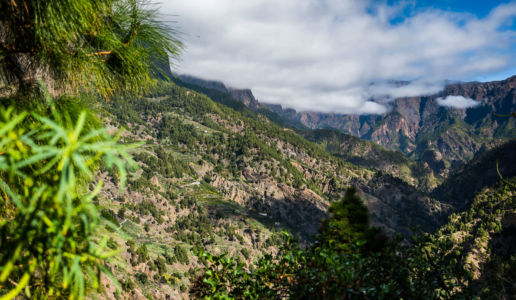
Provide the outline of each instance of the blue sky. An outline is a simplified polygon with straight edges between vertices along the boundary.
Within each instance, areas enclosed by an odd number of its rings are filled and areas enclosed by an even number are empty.
[[[186,49],[181,58],[175,65],[175,72],[221,81],[235,88],[251,88],[260,101],[280,104],[300,110],[364,114],[385,112],[388,108],[382,104],[371,100],[379,97],[383,99],[430,94],[440,91],[445,80],[479,81],[500,80],[516,74],[516,1],[383,0],[168,0],[162,3],[162,12],[169,15],[182,33]],[[393,80],[409,80],[411,84],[400,87],[388,85]]]
[[[406,8],[401,15],[391,21],[392,24],[396,24],[403,21],[404,19],[427,10],[438,10],[448,12],[463,14],[465,13],[474,15],[478,18],[485,18],[495,8],[502,4],[509,4],[515,1],[503,0],[431,0],[419,0],[415,1],[399,0],[389,0],[386,2],[390,5],[401,5],[405,4]],[[467,79],[483,81],[501,80],[511,76],[516,75],[516,62],[513,66],[509,66],[503,70],[494,73],[477,75]],[[502,30],[509,30],[516,31],[516,18],[508,19],[506,24],[500,28]],[[516,37],[513,37],[513,42],[508,51],[513,53],[511,54],[516,57]],[[378,3],[383,1],[372,1]]]
[[[425,0],[409,1],[403,0],[390,0],[386,2],[391,5],[397,5],[403,3],[408,3],[412,7],[414,11],[429,9],[437,9],[445,11],[464,13],[465,12],[471,13],[475,15],[480,18],[482,18],[486,16],[490,13],[492,9],[502,4],[506,4],[512,2],[507,0],[503,1],[495,0]]]

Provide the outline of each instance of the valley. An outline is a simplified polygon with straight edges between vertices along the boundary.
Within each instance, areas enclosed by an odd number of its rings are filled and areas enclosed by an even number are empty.
[[[328,206],[343,196],[347,187],[354,186],[370,212],[372,225],[380,227],[389,234],[402,234],[407,238],[417,233],[434,232],[445,223],[449,215],[469,208],[477,192],[498,182],[498,174],[493,171],[461,200],[462,205],[457,204],[450,185],[461,191],[470,191],[454,182],[472,172],[468,163],[453,176],[447,177],[437,173],[423,160],[414,160],[399,151],[393,151],[334,129],[301,129],[288,125],[290,121],[274,121],[277,116],[253,110],[219,88],[206,90],[206,85],[186,87],[164,82],[154,91],[143,99],[121,99],[104,106],[106,121],[115,127],[127,129],[122,141],[144,143],[133,156],[141,170],[130,176],[128,190],[121,196],[117,196],[116,180],[105,178],[115,184],[105,186],[98,203],[120,228],[112,234],[118,249],[126,253],[117,260],[115,273],[126,274],[120,281],[135,283],[126,292],[143,294],[150,283],[160,291],[148,297],[159,298],[166,293],[181,295],[189,288],[202,264],[196,258],[200,251],[226,253],[247,264],[267,251],[274,254],[283,229],[293,233],[304,244],[310,244],[327,215]],[[502,172],[507,177],[515,176],[513,144],[508,144],[494,152],[487,150],[470,164],[474,168],[484,156],[483,164],[496,171],[495,157],[501,160]],[[141,260],[136,247],[148,249],[148,258]],[[165,269],[157,269],[156,264],[162,257],[167,261]],[[176,259],[178,249],[185,249],[187,259]],[[144,282],[137,278],[144,273],[149,280]],[[172,277],[165,270],[177,270]],[[472,181],[467,177],[463,180],[468,184]],[[130,245],[123,241],[129,237]],[[119,234],[126,237],[120,241]]]

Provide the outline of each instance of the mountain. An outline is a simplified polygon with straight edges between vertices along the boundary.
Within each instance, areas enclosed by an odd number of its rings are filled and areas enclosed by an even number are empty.
[[[270,109],[285,118],[298,121],[311,129],[324,128],[334,128],[361,138],[372,141],[393,150],[399,150],[411,157],[427,163],[436,173],[446,177],[454,170],[473,158],[476,153],[496,146],[509,139],[516,137],[515,119],[496,117],[493,113],[505,114],[513,111],[516,106],[516,75],[505,80],[483,83],[479,82],[457,83],[446,86],[443,91],[434,95],[402,98],[394,100],[391,111],[382,115],[347,115],[310,112],[297,112],[292,109],[284,109],[278,105],[265,105]],[[451,108],[440,106],[436,99],[449,96],[461,96],[475,100],[479,103],[476,107],[464,109]]]
[[[501,172],[508,177],[513,176],[513,141],[492,150],[486,145],[470,163],[466,163],[447,179],[422,160],[415,160],[400,151],[395,151],[336,129],[310,129],[295,120],[286,119],[258,102],[249,90],[230,89],[220,82],[175,77],[172,82],[160,82],[154,90],[144,97],[118,99],[102,104],[103,119],[113,128],[126,128],[122,141],[128,143],[143,142],[134,155],[140,169],[129,177],[128,189],[120,196],[117,177],[105,171],[99,176],[105,183],[103,191],[95,200],[104,218],[114,224],[117,230],[106,224],[103,233],[110,237],[107,245],[120,253],[109,266],[123,287],[122,297],[165,299],[167,295],[184,298],[203,266],[198,257],[200,251],[218,254],[226,254],[251,267],[254,259],[268,253],[276,253],[282,241],[281,230],[287,230],[297,236],[305,246],[311,243],[323,220],[328,217],[328,207],[343,197],[348,186],[354,186],[369,211],[372,225],[380,227],[392,237],[396,232],[409,238],[417,229],[430,234],[450,223],[447,219],[452,213],[460,213],[475,206],[474,196],[487,188],[491,189],[499,179],[491,168],[487,180],[473,180],[482,170],[493,166],[492,160],[500,158]],[[457,192],[469,188],[468,183],[473,183],[473,189],[459,198]],[[116,294],[113,287],[105,286],[107,294]]]
[[[213,81],[205,80],[191,76],[187,75],[179,75],[176,77],[184,83],[190,84],[196,86],[208,89],[213,89],[229,95],[236,100],[244,104],[244,105],[252,110],[258,110],[261,106],[259,102],[255,98],[251,90],[249,89],[237,89],[225,86],[222,82],[218,81]]]
[[[280,105],[262,104],[255,99],[250,90],[238,90],[226,87],[222,82],[205,80],[181,74],[177,83],[207,94],[216,101],[225,105],[232,101],[238,101],[254,112],[264,115],[279,125],[292,128],[303,137],[324,147],[326,151],[356,165],[385,172],[398,178],[423,191],[432,191],[448,177],[455,174],[454,178],[460,177],[465,171],[460,169],[470,160],[516,136],[515,119],[499,116],[492,113],[512,110],[516,101],[516,76],[501,81],[482,83],[477,82],[463,83],[449,83],[442,92],[432,96],[395,99],[392,111],[384,115],[372,115],[356,116],[303,112],[299,113],[292,109],[283,109]],[[440,106],[437,100],[451,95],[459,95],[479,102],[478,106],[467,109],[448,108]],[[372,143],[342,132],[355,127],[354,135],[377,139]],[[443,190],[450,191],[452,185],[448,182],[449,188],[441,187],[432,194],[440,199]],[[346,120],[339,126],[340,130],[330,129],[331,122]],[[498,181],[498,176],[486,176],[486,184]],[[377,131],[361,132],[365,128],[370,128],[370,124],[376,127]],[[309,121],[318,116],[322,122],[315,125]],[[474,187],[475,192],[485,185],[482,180]],[[328,127],[329,129],[309,130],[308,127]],[[220,95],[214,95],[213,89],[220,91]],[[234,109],[237,105],[233,103],[228,105]],[[382,143],[394,150],[383,148]],[[400,144],[407,146],[403,149],[399,149]],[[407,154],[410,144],[413,150]],[[408,83],[399,81],[400,86]],[[466,198],[470,198],[476,193],[472,193]],[[492,166],[488,168],[493,174]],[[361,126],[355,125],[362,122]]]
[[[228,88],[221,82],[205,80],[182,74],[179,79],[184,82],[207,90],[214,89],[239,101],[252,110],[268,115],[282,125],[303,129],[307,128],[316,129],[333,128],[383,146],[389,149],[400,151],[414,160],[423,162],[425,166],[431,168],[437,177],[448,177],[451,173],[474,157],[477,153],[486,151],[516,136],[515,119],[498,117],[492,113],[506,114],[512,111],[516,105],[516,75],[502,81],[486,82],[450,83],[443,90],[435,95],[395,99],[391,104],[392,108],[388,113],[381,115],[348,115],[312,112],[301,112],[275,104],[259,103],[248,89],[241,90]],[[445,98],[449,96],[460,96],[477,101],[477,106],[464,109],[446,107],[439,105],[437,98]]]
[[[247,89],[238,89],[227,87],[221,81],[206,80],[188,75],[176,75],[171,78],[178,86],[184,87],[206,95],[216,102],[229,107],[247,115],[261,114],[278,125],[291,128],[307,129],[307,127],[300,122],[296,120],[282,117],[278,114],[259,102],[253,95],[251,90]]]
[[[108,246],[121,252],[110,265],[122,285],[125,296],[134,295],[160,299],[166,294],[181,297],[192,283],[196,269],[201,267],[197,257],[200,250],[215,253],[227,253],[248,264],[265,253],[274,252],[281,238],[280,230],[286,229],[296,235],[304,244],[309,243],[317,232],[330,204],[342,198],[348,186],[355,186],[371,214],[371,222],[391,234],[399,233],[409,237],[415,227],[426,232],[434,231],[443,223],[454,207],[439,202],[417,188],[408,173],[402,176],[394,171],[394,164],[382,170],[366,166],[363,160],[354,164],[327,152],[323,146],[309,141],[292,129],[278,125],[263,114],[254,112],[238,101],[215,89],[208,89],[216,101],[194,90],[177,84],[161,82],[150,94],[142,98],[124,98],[102,104],[103,119],[113,128],[126,128],[122,141],[128,143],[143,143],[133,155],[141,169],[131,175],[126,191],[120,197],[117,177],[103,171],[100,177],[105,183],[103,191],[95,200],[104,218],[115,224],[116,230],[106,224],[103,234],[110,236]],[[412,168],[417,169],[409,160],[389,150],[378,150],[386,155],[393,155]],[[114,293],[114,287],[106,287],[108,293]]]

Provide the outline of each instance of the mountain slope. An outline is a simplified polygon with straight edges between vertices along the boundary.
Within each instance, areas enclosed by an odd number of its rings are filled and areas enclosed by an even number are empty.
[[[467,210],[451,215],[448,222],[436,232],[435,237],[439,242],[441,249],[450,253],[455,253],[455,264],[465,266],[470,272],[465,276],[470,282],[469,287],[471,294],[481,299],[513,299],[516,295],[516,289],[514,285],[516,278],[516,258],[515,254],[516,236],[516,178],[514,177],[504,182],[483,189],[471,199],[470,206]]]
[[[447,177],[462,165],[470,160],[479,152],[483,152],[516,136],[516,119],[496,117],[492,112],[505,113],[511,112],[516,106],[516,76],[500,81],[480,83],[482,82],[456,83],[447,85],[443,91],[434,95],[417,97],[402,98],[394,100],[391,111],[382,115],[348,115],[311,112],[299,112],[276,104],[260,103],[248,89],[239,90],[226,87],[222,82],[210,81],[185,75],[177,76],[179,83],[211,96],[214,90],[225,97],[229,97],[245,105],[250,109],[268,116],[272,120],[280,125],[304,129],[308,128],[315,129],[334,128],[350,134],[376,143],[393,150],[401,151],[415,160],[421,161],[431,168],[437,177]],[[437,100],[451,95],[467,97],[478,101],[479,105],[468,109],[447,108],[439,105]]]
[[[465,208],[442,193],[434,192],[441,202],[421,191],[421,187],[430,190],[439,180],[429,165],[415,162],[398,152],[394,152],[335,130],[294,130],[259,109],[252,111],[227,91],[180,82],[176,84],[161,82],[152,93],[143,98],[114,100],[101,106],[105,120],[114,128],[125,127],[124,142],[144,142],[133,156],[141,168],[130,177],[128,190],[119,197],[117,177],[104,171],[101,176],[106,183],[104,190],[96,200],[105,219],[113,223],[116,230],[106,224],[104,233],[111,237],[108,246],[121,251],[110,266],[124,288],[123,296],[163,299],[168,295],[175,297],[185,296],[198,268],[202,268],[197,256],[200,252],[225,253],[247,264],[266,253],[274,253],[281,238],[280,230],[287,229],[308,244],[326,216],[329,204],[342,198],[348,185],[355,186],[370,212],[372,223],[390,233],[412,234],[412,227],[418,227],[424,232],[432,232],[444,223],[450,212]],[[486,162],[502,153],[489,151],[484,154]],[[114,288],[106,286],[106,293],[115,296]],[[510,152],[514,145],[508,144],[503,149]],[[452,189],[443,185],[442,190],[449,193]],[[480,155],[471,165],[482,159]]]
[[[245,262],[274,250],[281,229],[288,229],[307,243],[316,232],[322,219],[326,217],[328,204],[343,197],[347,186],[354,185],[370,211],[373,224],[383,227],[386,231],[410,235],[413,225],[431,232],[439,226],[451,208],[436,201],[400,179],[386,173],[354,165],[329,154],[320,146],[308,141],[290,129],[278,126],[263,115],[254,113],[243,106],[240,111],[215,102],[203,94],[174,84],[162,83],[152,94],[140,99],[121,99],[104,104],[105,120],[114,127],[125,127],[128,131],[122,136],[125,142],[144,142],[134,156],[141,168],[130,177],[128,190],[118,197],[117,177],[104,172],[100,175],[106,183],[103,192],[96,200],[104,218],[115,224],[115,231],[106,225],[105,233],[111,236],[109,246],[121,252],[111,266],[124,287],[126,296],[135,295],[161,299],[167,294],[183,296],[196,269],[200,266],[196,256],[201,250],[219,253],[226,252]],[[114,293],[113,287],[106,287],[108,293]]]
[[[216,102],[232,108],[240,112],[246,111],[246,107],[248,110],[247,115],[251,111],[262,114],[275,123],[281,126],[295,128],[306,129],[307,127],[300,122],[291,118],[284,118],[258,101],[249,89],[237,89],[226,87],[222,82],[206,80],[187,75],[178,75],[172,78],[177,85],[200,92],[206,95]]]
[[[434,176],[432,169],[426,164],[413,161],[400,152],[386,149],[381,146],[334,129],[320,129],[316,130],[298,130],[296,131],[309,140],[321,145],[330,153],[356,165],[383,171],[401,179],[414,186],[426,191],[433,190],[442,179],[438,177]]]
[[[516,176],[516,139],[514,139],[485,153],[480,154],[467,164],[463,166],[454,174],[435,190],[433,192],[434,197],[452,205],[459,211],[468,208],[476,194],[485,187],[491,187],[500,181],[498,170],[506,178]]]

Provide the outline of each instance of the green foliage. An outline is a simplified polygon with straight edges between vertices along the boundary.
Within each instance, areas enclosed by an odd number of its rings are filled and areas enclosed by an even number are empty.
[[[120,145],[103,129],[85,131],[86,113],[81,113],[74,127],[67,127],[63,124],[61,116],[55,109],[51,117],[45,117],[32,113],[15,112],[12,108],[0,108],[0,204],[1,208],[0,223],[0,281],[0,289],[5,292],[4,299],[11,299],[23,291],[30,297],[30,293],[36,298],[42,295],[68,295],[75,298],[81,298],[89,287],[97,288],[99,284],[99,271],[111,274],[104,266],[104,260],[113,254],[105,250],[107,238],[99,242],[94,239],[94,233],[99,221],[99,217],[92,200],[101,188],[102,182],[91,192],[84,188],[86,182],[92,179],[96,166],[102,161],[108,169],[116,167],[123,187],[126,177],[126,166],[134,163],[127,152],[132,146]]]
[[[3,35],[0,44],[0,82],[16,85],[18,94],[27,95],[34,80],[41,79],[52,82],[57,89],[89,92],[106,96],[118,91],[138,92],[147,88],[151,82],[151,75],[160,70],[159,64],[168,64],[168,55],[177,55],[182,45],[173,37],[175,32],[157,19],[157,10],[151,7],[147,1],[137,0],[64,0],[54,1],[32,0],[3,1],[0,13]]]
[[[121,285],[123,290],[128,292],[133,290],[135,287],[135,285],[133,281],[130,280],[132,279],[128,279],[126,280],[121,282]]]
[[[342,247],[342,250],[347,250],[346,248],[357,243],[365,243],[369,228],[369,214],[361,199],[356,195],[356,189],[352,187],[346,191],[344,199],[332,204],[329,209],[330,217],[324,221],[319,240],[320,242],[333,243],[338,247]]]
[[[106,208],[100,210],[100,216],[109,222],[111,222],[111,224],[110,225],[118,227],[120,226],[120,224],[116,218],[116,214],[110,209],[104,209]]]
[[[205,273],[197,279],[191,290],[193,297],[205,297],[211,299],[274,299],[297,298],[310,299],[425,299],[446,298],[470,295],[470,274],[464,266],[457,263],[457,259],[461,254],[451,250],[450,245],[430,235],[413,238],[411,248],[404,245],[399,238],[390,241],[377,229],[369,227],[367,211],[351,188],[344,198],[330,207],[330,217],[325,223],[315,244],[305,249],[300,248],[288,233],[284,233],[283,240],[277,255],[265,255],[249,268],[225,254],[217,256],[202,252],[198,255],[206,267]]]
[[[137,273],[135,276],[138,282],[139,282],[144,285],[148,283],[148,278],[147,274],[140,272],[141,273]]]
[[[176,245],[174,248],[174,252],[176,260],[180,263],[183,264],[188,264],[189,262],[188,251],[183,247],[179,245]]]
[[[162,147],[158,147],[155,152],[157,157],[143,153],[134,155],[134,160],[143,162],[147,165],[144,167],[142,176],[149,180],[154,174],[159,174],[162,176],[167,177],[182,178],[184,174],[193,176],[195,173],[188,163],[182,160],[175,159],[172,155],[167,153]],[[191,131],[181,133],[184,136],[191,136]],[[179,126],[175,126],[173,130],[177,131],[182,128]],[[193,145],[193,142],[188,142],[192,145]]]
[[[174,37],[174,31],[157,19],[157,11],[145,0],[58,0],[54,1],[32,0],[13,0],[0,2],[0,19],[2,34],[0,41],[0,87],[3,91],[0,112],[0,249],[0,287],[1,299],[11,299],[23,292],[27,298],[59,298],[82,299],[90,288],[100,288],[100,274],[104,272],[112,277],[104,261],[115,252],[107,250],[119,247],[114,240],[99,240],[96,235],[100,218],[94,204],[99,202],[96,197],[102,186],[102,181],[96,186],[88,184],[99,167],[110,172],[114,182],[122,189],[126,182],[126,168],[135,170],[136,166],[127,152],[132,146],[117,143],[120,135],[113,137],[100,127],[93,113],[84,111],[84,107],[95,107],[96,97],[106,98],[123,92],[142,93],[155,83],[155,78],[165,76],[169,55],[176,56],[182,45]],[[111,210],[103,209],[100,214],[113,227],[118,225],[117,215]],[[52,94],[47,90],[47,85],[52,87]]]
[[[146,246],[147,245],[142,245],[136,250],[135,254],[138,255],[138,263],[145,262],[150,259],[149,258],[148,250]]]
[[[111,249],[116,250],[119,246],[117,242],[111,237],[107,242],[107,246]]]
[[[166,268],[166,259],[162,257],[158,257],[154,262],[154,264],[158,270],[159,274],[161,274],[165,273],[167,269]]]

